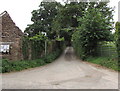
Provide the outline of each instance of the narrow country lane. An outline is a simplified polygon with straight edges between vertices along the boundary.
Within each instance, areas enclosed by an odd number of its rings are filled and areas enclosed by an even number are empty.
[[[88,63],[83,62],[76,58],[72,47],[67,47],[65,51],[61,56],[61,57],[57,59],[57,60],[50,64],[43,66],[26,70],[19,72],[7,73],[2,75],[2,88],[5,89],[118,89],[118,73],[107,69],[99,68],[101,67],[96,67]]]

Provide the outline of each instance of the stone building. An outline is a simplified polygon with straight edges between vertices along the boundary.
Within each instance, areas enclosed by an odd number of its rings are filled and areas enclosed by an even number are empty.
[[[0,14],[0,56],[1,58],[5,58],[11,60],[22,60],[23,56],[22,58],[22,39],[23,33],[15,24],[8,13],[6,12],[8,11],[4,11],[4,12]]]

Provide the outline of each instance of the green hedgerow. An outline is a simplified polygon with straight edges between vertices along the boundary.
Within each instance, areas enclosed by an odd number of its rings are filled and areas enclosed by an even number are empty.
[[[4,73],[14,71],[20,71],[25,69],[32,68],[44,65],[48,63],[50,63],[56,59],[58,56],[59,58],[59,56],[61,52],[60,50],[57,50],[53,52],[52,53],[45,56],[39,59],[32,60],[28,60],[16,61],[11,62],[6,59],[4,59],[0,60],[2,64],[1,68],[0,69],[2,73]]]

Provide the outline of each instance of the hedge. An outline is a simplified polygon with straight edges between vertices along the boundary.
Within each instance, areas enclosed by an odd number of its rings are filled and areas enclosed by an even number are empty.
[[[117,47],[118,57],[119,67],[120,65],[120,22],[117,22],[116,25],[116,37],[115,35],[116,39],[116,43]]]
[[[28,60],[16,61],[10,62],[9,60],[5,59],[0,60],[2,62],[2,66],[0,67],[0,71],[3,73],[14,71],[20,71],[25,69],[32,68],[44,65],[48,63],[54,62],[53,61],[57,58],[58,58],[62,51],[59,49],[55,50],[57,51],[52,52],[52,53],[45,56],[39,59],[32,60]]]

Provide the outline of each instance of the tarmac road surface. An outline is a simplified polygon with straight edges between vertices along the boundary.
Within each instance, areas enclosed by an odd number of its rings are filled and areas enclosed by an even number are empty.
[[[35,68],[24,70],[25,71],[15,72],[2,74],[2,88],[5,89],[118,89],[118,73],[114,71],[107,69],[105,69],[101,67],[97,67],[91,64],[84,62],[80,60],[75,57],[74,52],[72,47],[68,47],[64,50],[66,51],[56,60],[54,62],[47,65]]]

